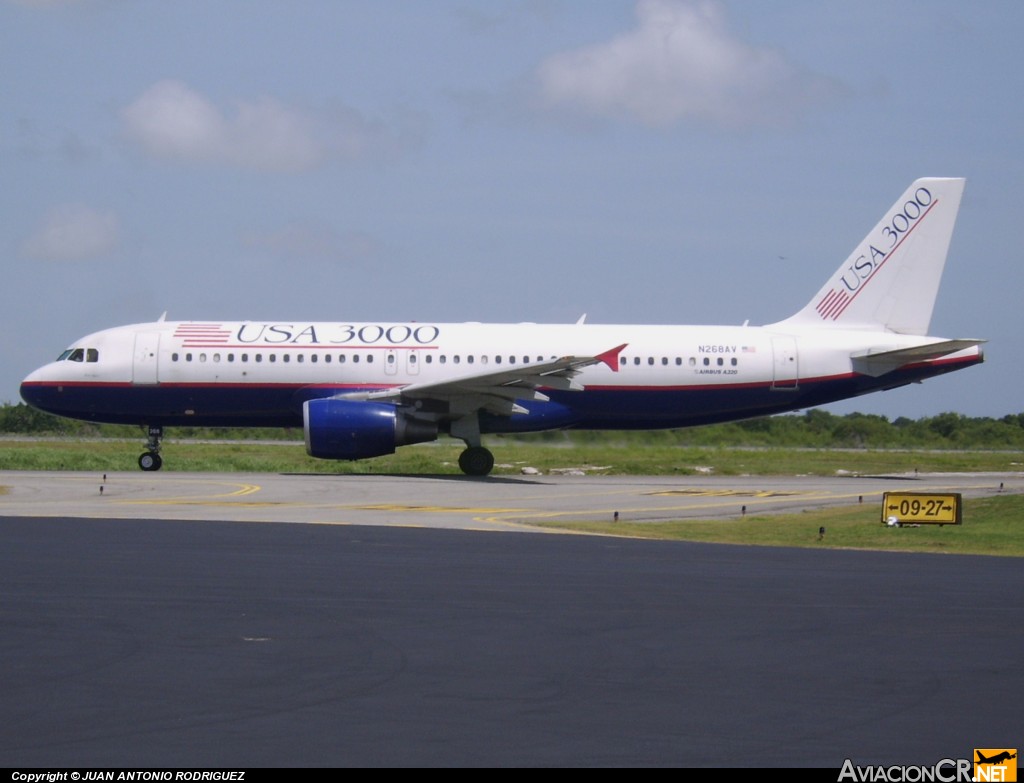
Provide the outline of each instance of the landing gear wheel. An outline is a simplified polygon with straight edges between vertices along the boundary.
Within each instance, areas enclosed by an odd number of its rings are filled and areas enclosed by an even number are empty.
[[[485,476],[490,473],[494,465],[494,458],[492,453],[487,449],[481,446],[474,446],[466,449],[459,455],[459,465],[461,470],[466,474],[472,476]]]
[[[147,441],[145,445],[146,451],[138,458],[138,464],[141,470],[146,471],[156,471],[160,469],[162,465],[162,460],[159,454],[163,430],[162,426],[156,425],[149,425],[147,429]]]
[[[162,460],[159,454],[152,452],[145,452],[138,458],[138,466],[144,471],[156,471],[160,469],[162,465]]]

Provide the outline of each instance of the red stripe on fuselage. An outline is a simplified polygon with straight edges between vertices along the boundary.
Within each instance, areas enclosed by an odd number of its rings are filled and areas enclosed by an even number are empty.
[[[156,384],[136,384],[129,381],[73,381],[24,381],[22,386],[45,388],[69,387],[76,388],[138,388],[143,389],[166,388],[182,389],[193,388],[236,388],[240,389],[283,388],[301,389],[306,388],[347,389],[355,391],[395,389],[401,388],[407,384],[368,383],[288,382],[163,382]],[[588,390],[603,391],[671,391],[706,390],[710,388],[735,389],[769,387],[773,385],[772,380],[754,382],[657,385],[608,385],[586,384],[583,394]],[[956,358],[943,358],[912,363],[899,367],[898,371],[914,370],[931,367],[961,364],[969,365],[984,362],[984,356],[980,353]],[[799,377],[799,383],[820,383],[845,379],[859,375],[856,371],[832,375]]]

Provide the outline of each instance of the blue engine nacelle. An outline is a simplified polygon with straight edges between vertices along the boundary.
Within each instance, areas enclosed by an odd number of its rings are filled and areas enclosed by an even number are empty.
[[[397,446],[436,440],[438,436],[438,424],[410,418],[394,405],[374,402],[333,399],[311,399],[303,404],[304,432],[307,453],[315,458],[353,460],[393,454]]]

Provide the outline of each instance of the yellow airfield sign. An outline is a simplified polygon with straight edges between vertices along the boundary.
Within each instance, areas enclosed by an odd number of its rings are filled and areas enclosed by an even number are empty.
[[[891,525],[916,524],[962,524],[961,493],[886,492],[883,497],[882,514],[882,523]]]

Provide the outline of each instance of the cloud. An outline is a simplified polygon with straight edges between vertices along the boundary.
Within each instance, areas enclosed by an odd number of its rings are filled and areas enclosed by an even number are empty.
[[[108,254],[118,246],[120,239],[119,221],[115,213],[108,211],[100,211],[81,204],[71,204],[54,208],[33,234],[24,241],[21,248],[23,255],[34,259],[63,261],[94,258]]]
[[[605,118],[626,118],[653,127],[666,127],[689,119],[725,126],[767,125],[783,124],[808,105],[829,95],[836,89],[827,79],[800,70],[777,50],[752,46],[740,41],[729,31],[723,6],[710,0],[641,0],[636,5],[637,27],[611,41],[553,55],[542,62],[535,73],[542,101],[549,107]]]
[[[348,107],[336,107],[329,112],[318,114],[295,109],[268,95],[252,100],[236,100],[233,112],[225,112],[204,96],[180,81],[165,80],[154,84],[121,112],[121,120],[127,136],[155,157],[198,163],[210,163],[264,171],[291,173],[313,169],[332,159],[352,160],[386,154],[402,146],[405,141],[393,136],[382,124],[369,121]]]

